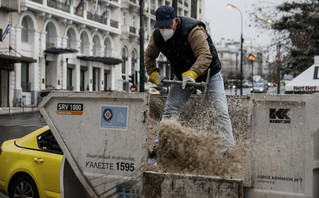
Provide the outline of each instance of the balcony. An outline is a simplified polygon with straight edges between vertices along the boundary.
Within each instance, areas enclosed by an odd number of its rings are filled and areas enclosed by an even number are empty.
[[[122,7],[128,9],[126,8],[133,9],[138,9],[139,6],[137,2],[139,1],[135,0],[122,0]]]
[[[69,13],[70,11],[70,5],[65,5],[64,3],[50,0],[47,0],[47,6],[63,11]]]
[[[99,15],[94,15],[90,12],[88,12],[87,15],[87,19],[95,21],[103,24],[107,25],[107,18]]]
[[[136,34],[136,28],[131,26],[129,28],[129,32],[135,34]]]
[[[110,17],[102,16],[96,13],[97,14],[93,15],[90,8],[87,12],[84,7],[80,8],[76,11],[77,4],[65,4],[66,0],[5,0],[7,2],[20,1],[20,10],[23,11],[29,10],[35,12],[36,15],[40,17],[46,17],[46,16],[54,18],[59,22],[68,24],[72,23],[77,24],[82,27],[87,27],[91,29],[97,29],[112,33],[116,35],[121,34],[121,28],[118,20],[114,18],[111,22]],[[121,1],[98,0],[104,2],[111,2],[114,4]],[[107,6],[108,12],[112,12],[113,8]],[[95,0],[90,0],[90,2],[95,2]],[[72,1],[68,0],[68,2],[74,2]],[[0,4],[3,0],[0,0]],[[117,7],[113,9],[119,9]]]
[[[108,4],[108,7],[112,8],[113,7],[121,7],[120,3],[119,5],[119,0],[103,0],[101,1]]]
[[[119,22],[111,19],[110,22],[110,26],[114,28],[117,28],[118,30],[119,26]]]
[[[137,4],[137,0],[129,0],[129,5],[130,9],[138,9],[139,7],[138,2]]]
[[[125,37],[133,38],[137,38],[139,36],[138,31],[139,30],[135,27],[126,25],[123,25],[121,26],[122,34]]]
[[[185,7],[188,7],[189,4],[185,1],[184,4]]]
[[[9,0],[11,1],[5,0],[0,0],[0,8],[4,9],[10,12],[14,12],[19,11],[19,0]]]
[[[43,4],[43,0],[30,0],[33,2],[40,3],[38,4]]]
[[[74,13],[76,15],[81,17],[83,17],[83,8],[81,8],[77,10],[77,7],[74,7],[74,10],[75,12]],[[77,11],[76,10],[77,10]]]

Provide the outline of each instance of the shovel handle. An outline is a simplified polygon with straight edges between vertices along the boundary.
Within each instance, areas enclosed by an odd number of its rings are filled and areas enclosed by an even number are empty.
[[[204,87],[206,86],[206,82],[198,82],[192,83],[194,82],[188,82],[187,85],[188,86],[200,87]],[[165,84],[170,84],[168,85],[173,84],[178,84],[182,85],[182,81],[174,80],[163,80],[162,82]]]
[[[204,91],[202,95],[202,100],[204,100],[207,92],[207,87],[209,83],[210,77],[210,67],[207,72],[207,75],[206,82],[189,82],[185,85],[190,86],[192,86],[198,88],[204,88]],[[178,84],[182,85],[182,81],[175,80],[171,80],[163,79],[161,82],[167,85],[174,84]]]

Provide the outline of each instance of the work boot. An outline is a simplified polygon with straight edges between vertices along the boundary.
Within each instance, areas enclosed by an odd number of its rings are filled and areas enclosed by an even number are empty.
[[[152,151],[150,152],[149,153],[148,164],[151,165],[157,165],[157,148],[158,147],[154,146]]]

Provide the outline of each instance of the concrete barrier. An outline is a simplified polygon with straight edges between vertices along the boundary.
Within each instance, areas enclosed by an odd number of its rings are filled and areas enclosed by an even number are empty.
[[[251,98],[252,110],[251,129],[252,127],[251,150],[251,176],[252,182],[250,188],[246,188],[245,193],[245,197],[310,197],[318,197],[318,186],[314,186],[319,182],[317,174],[318,172],[318,140],[319,122],[318,118],[319,106],[319,94],[313,94],[311,95],[278,95],[274,96],[262,95],[253,95]]]
[[[158,198],[162,197],[169,198],[174,198],[178,197],[189,198],[199,197],[204,198],[220,197],[231,198],[243,198],[243,180],[206,176],[200,176],[185,174],[175,174],[163,173],[148,171],[144,172],[143,179],[143,185],[144,193],[145,197],[154,198]]]

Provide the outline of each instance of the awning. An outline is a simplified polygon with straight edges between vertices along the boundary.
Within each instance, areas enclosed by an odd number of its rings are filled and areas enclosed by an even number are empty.
[[[99,62],[110,65],[115,65],[121,63],[122,63],[122,59],[111,57],[104,57],[88,56],[77,56],[78,59],[88,61]]]
[[[53,47],[55,48],[51,48],[44,50],[45,53],[56,54],[72,53],[77,53],[78,51],[79,50],[68,48],[59,48]]]
[[[13,71],[14,69],[14,64],[17,63],[33,63],[38,61],[30,57],[21,56],[21,57],[14,56],[8,55],[0,54],[0,69],[3,70]]]

